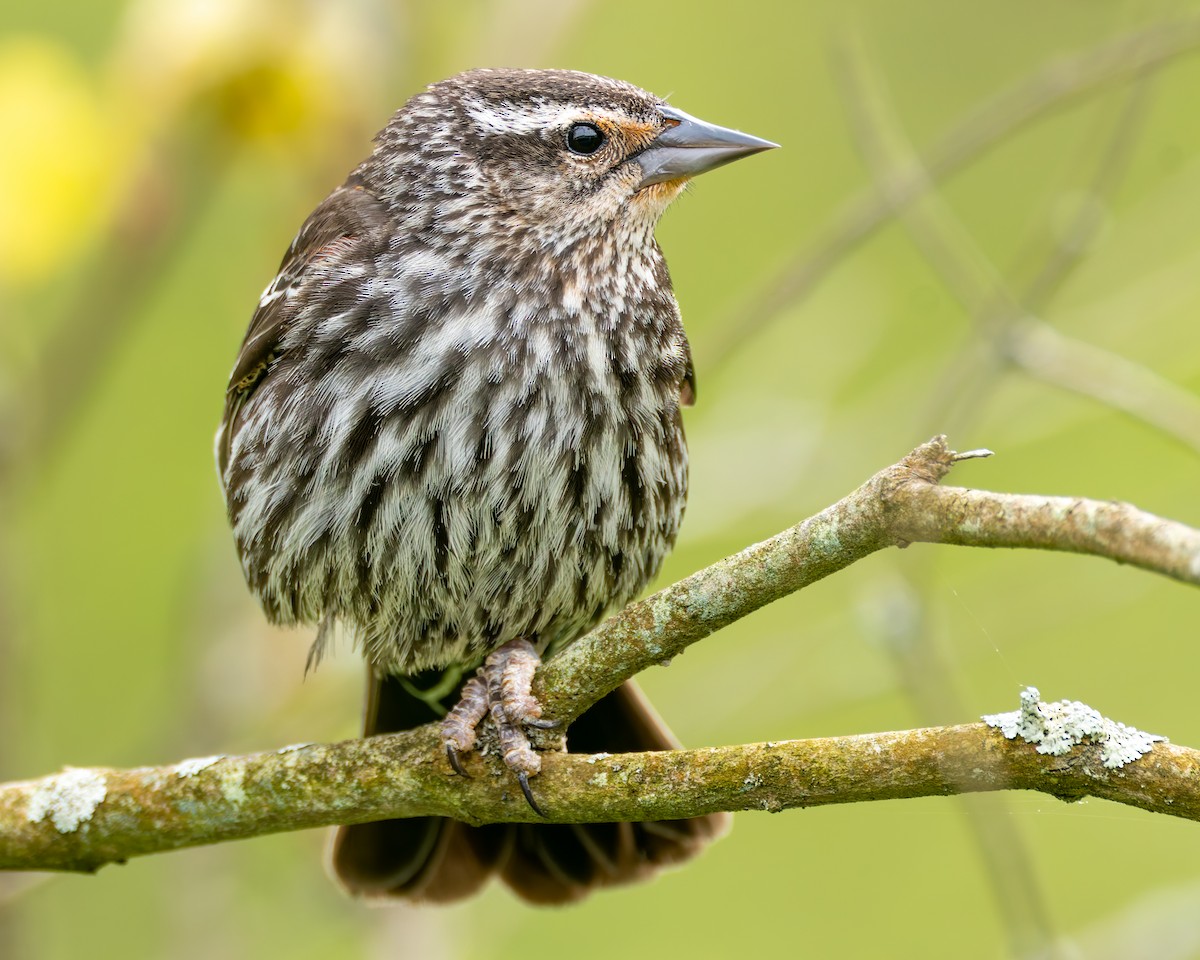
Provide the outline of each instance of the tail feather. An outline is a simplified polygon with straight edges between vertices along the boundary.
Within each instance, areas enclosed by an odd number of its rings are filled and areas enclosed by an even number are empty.
[[[684,861],[727,830],[731,819],[726,813],[689,819],[635,823],[490,825],[476,828],[446,818],[426,817],[344,826],[334,836],[332,868],[341,885],[354,895],[366,897],[399,897],[446,904],[472,895],[496,872],[521,898],[536,904],[561,904],[579,900],[595,889],[641,880],[662,867]],[[612,753],[676,749],[679,745],[634,684],[628,681],[581,716],[569,729],[569,750],[580,753]],[[407,729],[436,719],[436,711],[393,677],[370,677],[364,736]]]

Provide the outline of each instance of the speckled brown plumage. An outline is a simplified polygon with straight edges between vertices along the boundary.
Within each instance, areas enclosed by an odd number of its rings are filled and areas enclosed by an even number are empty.
[[[664,258],[653,236],[656,221],[687,180],[664,172],[650,183],[647,157],[681,121],[661,100],[625,83],[568,71],[471,71],[434,85],[405,104],[378,137],[375,151],[308,217],[259,303],[231,377],[216,451],[231,524],[247,581],[274,623],[321,623],[316,658],[330,623],[348,628],[372,669],[368,733],[426,721],[437,715],[411,692],[444,668],[472,670],[491,649],[523,639],[542,652],[569,641],[634,596],[653,578],[680,529],[687,489],[687,455],[679,407],[695,397],[691,359]],[[351,890],[442,900],[465,895],[495,868],[523,895],[542,902],[573,899],[594,885],[631,879],[655,863],[683,859],[719,829],[717,819],[661,827],[651,844],[644,826],[472,830],[440,821],[402,821],[345,829],[338,843],[337,868]],[[673,742],[632,691],[619,692],[595,713],[629,749],[669,748]],[[521,881],[516,864],[540,863],[537,883]],[[600,148],[581,155],[565,139],[583,123],[579,143]],[[590,727],[582,720],[570,733],[572,750]],[[597,732],[595,749],[613,750]]]

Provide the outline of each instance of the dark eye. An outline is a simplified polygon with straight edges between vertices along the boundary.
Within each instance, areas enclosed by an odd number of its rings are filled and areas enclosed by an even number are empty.
[[[572,125],[567,134],[567,145],[570,151],[578,155],[592,155],[601,148],[605,142],[604,134],[594,125],[589,123],[579,123]]]

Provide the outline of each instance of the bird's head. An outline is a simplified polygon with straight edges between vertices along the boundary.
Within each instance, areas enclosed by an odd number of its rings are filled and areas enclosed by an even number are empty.
[[[425,220],[411,225],[427,230],[442,227],[533,240],[545,249],[560,250],[618,224],[650,237],[656,222],[691,177],[727,162],[777,146],[768,141],[698,120],[631,84],[575,71],[479,69],[436,83],[404,105],[379,137],[377,149],[367,168],[384,181],[383,195]]]

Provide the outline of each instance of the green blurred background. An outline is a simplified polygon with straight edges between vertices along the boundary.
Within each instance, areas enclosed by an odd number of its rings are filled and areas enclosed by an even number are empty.
[[[696,3],[199,0],[7,0],[0,43],[0,780],[38,776],[68,765],[141,765],[355,735],[362,667],[348,650],[303,680],[308,634],[269,630],[240,580],[209,451],[228,371],[257,297],[304,216],[364,153],[389,114],[422,85],[473,65],[566,66],[630,79],[705,118],[779,141],[786,148],[704,177],[660,227],[697,360],[700,400],[688,416],[693,490],[682,537],[660,580],[667,583],[818,510],[937,431],[961,449],[988,445],[999,456],[956,468],[955,482],[1000,490],[1118,498],[1197,526],[1200,514],[1200,33],[1194,9],[1178,4],[1069,0]],[[1200,957],[1200,825],[1092,801],[1068,806],[1039,794],[935,799],[738,816],[733,833],[687,869],[556,912],[526,909],[499,887],[453,910],[370,909],[343,899],[323,876],[324,832],[298,833],[142,859],[89,876],[0,876],[0,958],[36,958],[729,956],[733,955]],[[705,641],[643,683],[688,746],[908,728],[1013,708],[1025,683],[1189,745],[1200,745],[1194,678],[1200,663],[1200,593],[1160,577],[1082,557],[921,546],[876,556]],[[947,157],[967,130],[960,172],[935,175],[935,198],[855,245],[844,243],[845,206],[878,215],[910,153]],[[1033,121],[1008,130],[1013,104],[1028,106]],[[814,286],[797,279],[822,261],[831,267]]]

